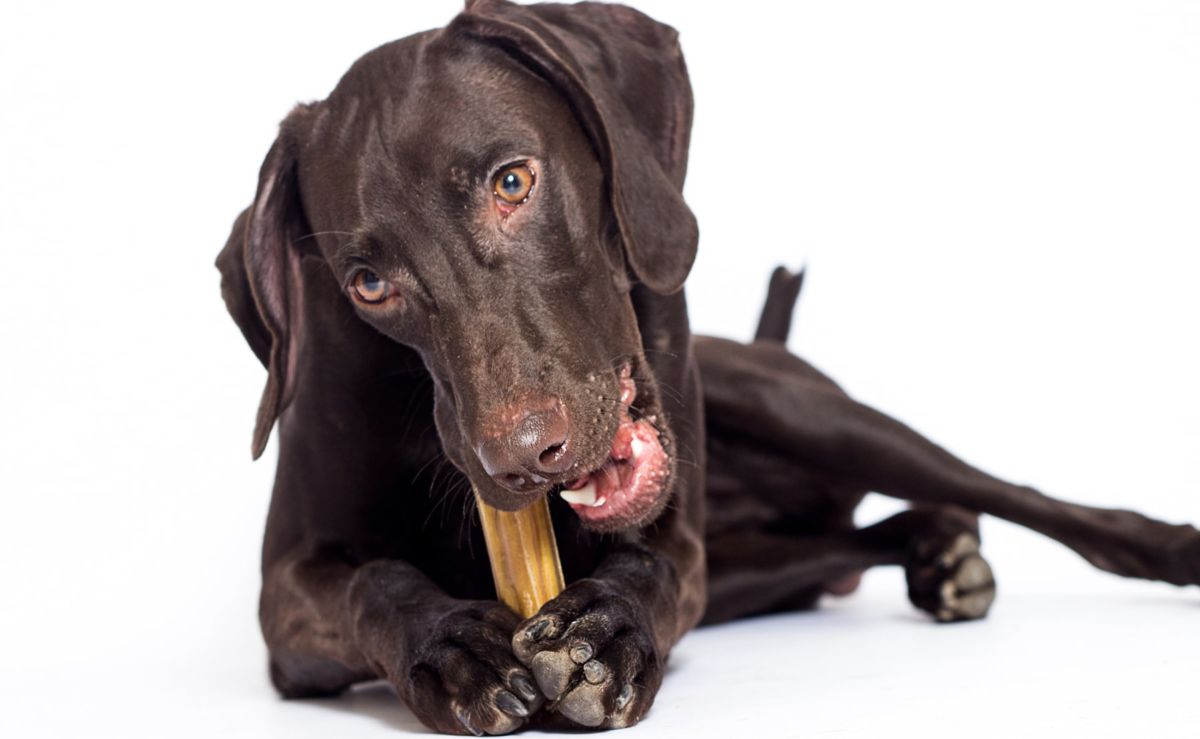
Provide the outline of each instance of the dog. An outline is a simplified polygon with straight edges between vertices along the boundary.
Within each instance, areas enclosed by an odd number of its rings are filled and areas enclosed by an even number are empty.
[[[268,373],[251,445],[257,459],[277,425],[279,460],[263,548],[260,616],[272,682],[284,697],[326,696],[366,680],[387,679],[421,722],[442,733],[503,734],[527,726],[615,728],[636,724],[652,706],[672,645],[697,624],[813,607],[823,593],[850,593],[863,570],[884,564],[905,567],[910,601],[940,623],[984,617],[995,595],[994,578],[979,549],[978,513],[993,514],[1053,537],[1108,572],[1184,585],[1200,583],[1200,532],[1133,513],[1067,504],[982,474],[901,424],[849,398],[832,380],[784,348],[802,276],[780,269],[772,278],[756,339],[746,344],[690,334],[683,285],[697,252],[697,221],[682,197],[692,114],[689,80],[675,30],[623,5],[519,5],[500,0],[473,0],[448,26],[384,45],[358,60],[324,101],[299,106],[288,115],[262,165],[254,203],[239,215],[217,262],[228,311]],[[473,519],[472,490],[497,509],[517,510],[549,495],[567,588],[525,622],[496,600],[481,534]],[[853,511],[869,490],[904,499],[913,507],[866,529],[853,526]]]

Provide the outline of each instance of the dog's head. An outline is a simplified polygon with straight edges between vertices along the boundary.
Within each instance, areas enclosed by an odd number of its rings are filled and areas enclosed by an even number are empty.
[[[587,527],[612,530],[645,524],[660,513],[670,492],[674,442],[643,345],[631,295],[635,282],[663,295],[680,289],[695,257],[697,226],[681,195],[691,119],[691,93],[674,31],[627,7],[600,4],[519,6],[500,0],[473,1],[448,27],[390,43],[360,58],[325,101],[299,107],[287,118],[262,167],[255,203],[241,217],[219,262],[229,310],[270,371],[252,447],[260,455],[274,421],[298,392],[295,368],[302,351],[330,351],[304,340],[303,315],[309,278],[299,265],[305,256],[322,258],[341,289],[339,299],[379,333],[418,351],[434,380],[436,423],[444,451],[491,506],[514,511],[553,489],[561,489]]]

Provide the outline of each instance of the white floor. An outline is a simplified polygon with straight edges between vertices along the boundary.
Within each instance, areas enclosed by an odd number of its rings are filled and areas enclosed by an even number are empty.
[[[869,574],[859,594],[814,613],[771,617],[693,632],[678,647],[655,707],[645,721],[623,736],[935,737],[1194,737],[1200,735],[1196,667],[1200,662],[1200,595],[1166,586],[1128,582],[1093,573],[1054,547],[1005,525],[997,540],[1045,553],[1048,565],[1012,574],[997,564],[1001,593],[991,618],[979,623],[947,626],[932,625],[907,606],[898,570]],[[425,731],[385,685],[368,686],[337,700],[283,702],[273,694],[264,675],[262,650],[253,623],[250,592],[230,624],[201,606],[196,619],[176,624],[144,623],[145,641],[132,632],[117,633],[113,642],[89,641],[81,654],[51,649],[51,644],[22,642],[3,667],[0,737],[385,737]],[[81,602],[75,615],[82,629],[89,628],[89,606]],[[139,619],[138,604],[129,604],[128,618]]]

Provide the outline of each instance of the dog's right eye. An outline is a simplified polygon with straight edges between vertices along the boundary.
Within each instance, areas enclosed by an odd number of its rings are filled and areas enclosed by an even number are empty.
[[[496,175],[494,182],[494,191],[496,195],[505,205],[514,206],[522,204],[529,196],[534,184],[534,173],[528,165],[520,164],[506,167]]]
[[[392,283],[382,278],[374,272],[368,269],[360,269],[351,280],[351,291],[354,297],[360,302],[375,305],[382,303],[391,298],[397,296],[398,292]]]

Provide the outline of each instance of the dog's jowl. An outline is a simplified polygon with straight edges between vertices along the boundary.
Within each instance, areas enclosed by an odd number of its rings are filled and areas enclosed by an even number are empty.
[[[1183,585],[1200,583],[1200,533],[1133,514],[1062,503],[982,474],[888,417],[852,401],[833,381],[783,348],[799,275],[775,274],[757,339],[748,345],[690,335],[682,287],[696,254],[697,222],[682,197],[692,113],[691,91],[676,32],[633,10],[609,4],[527,5],[478,0],[445,27],[382,46],[356,61],[327,99],[293,109],[261,166],[256,199],[238,218],[218,261],[227,308],[268,373],[252,442],[257,457],[277,426],[279,461],[263,552],[262,622],[274,685],[288,697],[332,695],[359,681],[386,678],[422,722],[444,733],[507,733],[528,724],[612,728],[641,721],[654,701],[672,645],[696,624],[811,606],[826,592],[849,593],[866,567],[903,565],[913,604],[941,622],[983,617],[996,594],[990,568],[979,553],[977,514],[992,513],[1056,538],[1104,570]],[[471,504],[472,489],[491,506],[512,511],[549,496],[567,583],[565,591],[524,623],[497,600]],[[913,501],[913,508],[868,528],[854,528],[852,511],[870,490]]]

